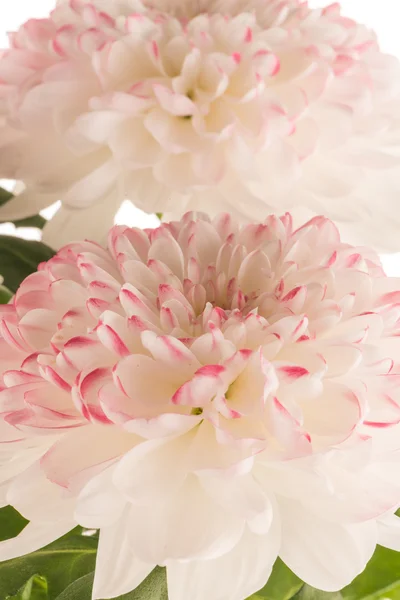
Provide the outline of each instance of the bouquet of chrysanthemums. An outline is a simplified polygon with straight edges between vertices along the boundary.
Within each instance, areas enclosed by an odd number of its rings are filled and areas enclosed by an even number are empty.
[[[31,19],[9,37],[9,47],[0,53],[0,177],[7,181],[0,191],[0,221],[15,223],[15,235],[0,237],[0,541],[0,600],[400,600],[400,385],[400,280],[386,275],[377,252],[400,250],[400,62],[381,52],[374,33],[342,14],[338,3],[320,9],[299,0],[60,0],[46,19]],[[115,214],[126,200],[155,218],[153,229],[114,224]],[[21,225],[42,229],[41,242],[21,238]],[[48,221],[38,213],[58,201],[58,211]]]

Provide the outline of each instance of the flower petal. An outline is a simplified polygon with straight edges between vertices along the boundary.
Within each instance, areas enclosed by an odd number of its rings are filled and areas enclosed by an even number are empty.
[[[279,553],[282,559],[290,569],[304,581],[314,587],[326,591],[336,591],[347,585],[360,573],[364,570],[368,561],[374,552],[377,540],[377,531],[376,524],[372,521],[359,524],[348,524],[331,522],[315,515],[292,501],[280,498],[279,503],[282,526],[282,546]]]

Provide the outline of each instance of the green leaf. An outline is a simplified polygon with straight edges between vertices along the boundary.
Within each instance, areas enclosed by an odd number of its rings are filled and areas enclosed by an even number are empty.
[[[17,536],[22,530],[28,522],[28,521],[21,516],[15,509],[10,506],[5,507],[0,509],[0,542]],[[25,583],[27,578],[22,582]]]
[[[33,215],[33,216],[20,219],[13,221],[13,224],[17,227],[34,227],[42,229],[47,221],[40,215]],[[0,187],[0,206],[4,205],[11,200],[14,196],[12,193]]]
[[[13,193],[1,187],[0,188],[0,206],[4,205],[5,204],[13,198]]]
[[[116,600],[168,600],[167,583],[166,572],[165,568],[156,567],[144,581],[134,590],[115,599]]]
[[[387,592],[385,592],[381,595],[378,597],[382,600],[400,600],[400,586],[399,586]]]
[[[39,214],[13,221],[13,223],[17,228],[22,227],[31,227],[35,228],[42,229],[47,222],[47,220]]]
[[[29,578],[37,574],[47,579],[49,600],[53,600],[73,582],[94,570],[97,546],[97,538],[79,535],[74,530],[46,547],[28,555],[0,563],[0,598],[2,599],[19,591]]]
[[[47,582],[45,578],[35,575],[29,579],[27,583],[22,587],[16,595],[7,597],[7,600],[48,600],[47,589]]]
[[[293,598],[293,600],[344,600],[340,592],[325,592],[311,587],[306,584],[305,583],[300,590]]]
[[[113,600],[168,600],[166,573],[164,568],[156,567],[144,581],[136,589]],[[56,600],[91,600],[91,593],[94,577],[94,573],[90,573],[81,578],[70,585],[58,596]]]
[[[40,242],[27,240],[12,236],[0,236],[0,264],[1,274],[4,278],[4,283],[13,293],[17,290],[20,284],[28,275],[37,270],[38,264],[51,258],[55,253],[52,249]]]
[[[160,221],[162,221],[163,213],[158,213],[160,212],[156,213],[156,215]]]
[[[92,589],[94,577],[94,571],[76,580],[72,583],[58,596],[56,600],[91,600],[92,594]]]
[[[300,589],[303,585],[303,582],[278,558],[275,563],[270,577],[265,587],[248,600],[256,600],[260,599],[273,600],[288,600],[294,596]]]
[[[376,551],[363,572],[348,586],[342,590],[342,595],[345,600],[358,600],[361,598],[364,600],[376,600],[386,598],[400,600],[400,553],[377,545]],[[390,593],[398,594],[390,597]]]
[[[2,285],[0,285],[0,304],[7,304],[11,298],[12,298],[13,294],[8,288]]]

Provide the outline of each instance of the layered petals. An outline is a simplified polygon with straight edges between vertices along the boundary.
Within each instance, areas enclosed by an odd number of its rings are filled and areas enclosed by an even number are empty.
[[[47,19],[30,20],[10,36],[10,46],[0,58],[1,177],[22,180],[26,189],[0,210],[0,220],[26,217],[59,199],[63,205],[45,229],[43,238],[55,248],[86,235],[103,243],[107,229],[123,200],[128,199],[147,212],[181,213],[185,210],[205,210],[213,214],[228,209],[246,222],[271,209],[300,211],[300,217],[321,212],[342,223],[346,235],[398,250],[397,219],[400,72],[398,60],[381,53],[373,32],[341,14],[340,7],[312,8],[295,0],[238,0],[230,3],[213,0],[180,3],[173,0],[142,1],[72,0],[59,3]],[[36,151],[39,138],[41,153]]]
[[[110,231],[107,248],[90,241],[70,243],[22,283],[12,303],[0,306],[0,345],[4,360],[0,382],[0,468],[1,502],[13,506],[31,522],[17,538],[0,543],[0,558],[5,560],[38,549],[77,525],[101,531],[92,600],[130,593],[158,565],[166,568],[170,599],[243,600],[265,585],[277,555],[308,584],[326,591],[340,590],[363,570],[378,542],[398,550],[399,541],[396,511],[400,505],[400,341],[399,280],[387,278],[374,252],[342,243],[337,228],[325,217],[315,217],[296,230],[291,214],[267,217],[264,222],[240,226],[231,216],[188,213],[182,218],[145,231],[119,226]],[[190,107],[173,101],[159,90],[164,105],[173,113]]]

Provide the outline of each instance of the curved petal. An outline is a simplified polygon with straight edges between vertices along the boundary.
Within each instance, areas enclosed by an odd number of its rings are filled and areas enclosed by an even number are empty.
[[[68,432],[50,448],[41,461],[41,467],[49,480],[63,487],[68,487],[76,476],[89,469],[103,464],[124,454],[137,443],[137,436],[121,431],[118,427],[92,424],[87,426],[83,426]]]
[[[107,240],[107,234],[122,200],[114,196],[107,196],[104,200],[86,208],[75,208],[64,205],[62,205],[55,215],[44,227],[43,232],[42,240],[52,248],[58,249],[68,243],[82,239],[89,239],[101,243],[105,245]]]
[[[45,523],[39,522],[29,522],[19,535],[14,538],[0,542],[0,561],[10,560],[33,552],[49,544],[68,532],[76,526],[76,522],[72,520],[59,520]]]
[[[143,504],[159,502],[164,502],[182,485],[187,473],[187,465],[185,455],[185,451],[193,435],[189,433],[172,440],[151,440],[140,444],[127,453],[119,462],[114,473],[113,480],[118,489],[122,491],[134,504]]]
[[[271,502],[265,492],[250,474],[245,474],[241,476],[225,477],[221,474],[215,475],[205,474],[199,476],[204,488],[211,497],[228,511],[239,516],[247,522],[251,530],[258,534],[266,534],[270,529],[273,517],[273,511]]]
[[[129,524],[129,514],[130,508],[128,505],[116,524],[109,527],[103,527],[100,532],[92,596],[92,600],[114,598],[127,593],[136,588],[156,566],[155,564],[144,563],[133,555],[127,531],[127,524]]]
[[[377,541],[377,530],[376,523],[372,521],[356,524],[348,524],[329,521],[312,513],[298,504],[287,499],[279,498],[278,502],[281,514],[282,530],[282,544],[279,554],[281,558],[294,573],[307,583],[316,588],[325,591],[337,591],[347,585],[360,573],[364,570],[375,549]]]
[[[126,503],[126,499],[115,486],[112,480],[115,467],[111,466],[98,474],[93,476],[84,486],[80,492],[76,500],[75,518],[79,524],[90,529],[96,529],[112,527],[116,521],[120,518]]]
[[[7,494],[7,501],[13,506],[27,519],[32,521],[49,522],[55,522],[59,520],[73,520],[73,508],[76,501],[67,490],[49,481],[40,467],[39,462],[36,462],[12,481]]]
[[[205,600],[243,600],[263,587],[268,580],[278,553],[280,540],[279,521],[277,518],[270,531],[267,535],[259,536],[246,529],[237,545],[229,552],[219,557],[208,560],[184,562],[173,561],[167,562],[168,596],[170,600]]]
[[[244,521],[234,517],[207,495],[202,489],[194,475],[188,477],[175,496],[166,502],[153,503],[146,505],[132,506],[130,525],[129,529],[131,544],[135,554],[144,562],[162,564],[171,559],[184,560],[203,557],[217,557],[229,551],[239,540],[244,527]]]
[[[57,195],[51,194],[42,194],[29,189],[24,190],[4,205],[0,207],[0,221],[12,221],[36,215],[38,212],[56,202],[58,199]]]
[[[378,519],[378,543],[383,546],[392,550],[399,552],[400,550],[400,518],[393,514],[387,515]]]

